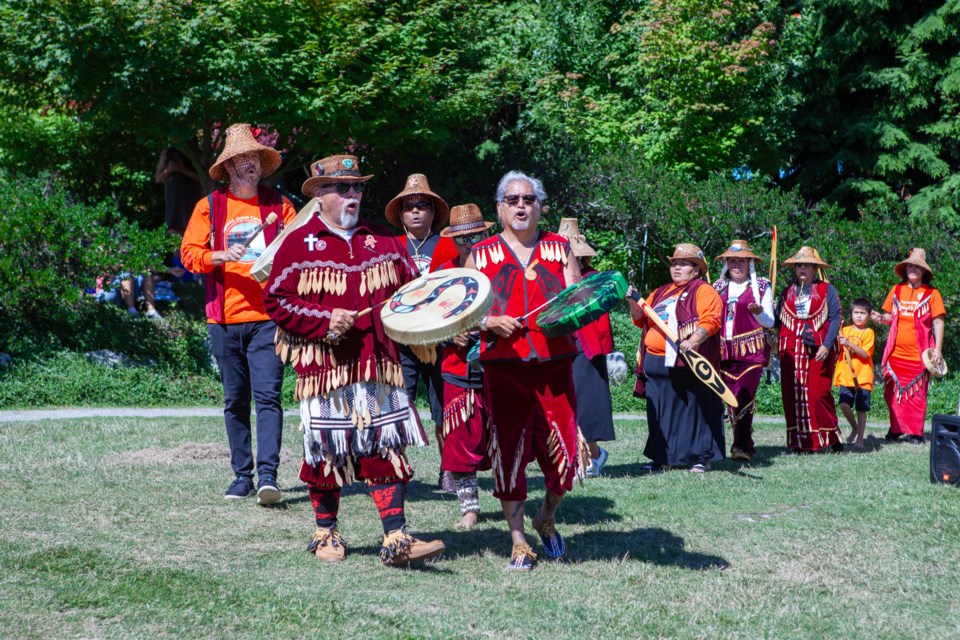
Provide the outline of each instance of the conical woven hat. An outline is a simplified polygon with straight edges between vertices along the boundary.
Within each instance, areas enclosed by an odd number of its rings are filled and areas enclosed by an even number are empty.
[[[450,225],[441,231],[440,235],[444,237],[453,237],[471,235],[485,231],[494,225],[494,223],[485,221],[479,208],[476,204],[470,203],[471,204],[458,205],[451,208],[450,213]]]
[[[808,246],[802,246],[796,254],[783,262],[783,266],[791,266],[799,264],[808,264],[824,268],[830,268],[831,266],[820,258],[819,254],[815,248]]]
[[[597,255],[596,251],[586,242],[585,237],[580,232],[577,218],[562,218],[557,233],[569,239],[572,252],[575,257],[592,257]]]
[[[717,259],[722,260],[729,258],[740,258],[761,261],[760,257],[753,253],[746,241],[741,239],[737,239],[732,241],[730,245],[724,253],[717,257]]]
[[[400,208],[403,198],[412,195],[424,195],[429,197],[433,203],[434,215],[434,228],[445,226],[449,220],[449,208],[446,202],[437,194],[431,191],[427,177],[422,174],[411,174],[407,179],[404,189],[388,203],[385,209],[385,217],[390,223],[399,228],[404,229],[400,214]]]
[[[230,181],[230,176],[223,165],[228,160],[243,153],[255,152],[259,153],[261,164],[261,178],[267,177],[276,171],[282,163],[281,154],[274,149],[261,144],[256,139],[250,125],[245,123],[237,123],[232,125],[226,130],[224,147],[216,161],[209,169],[210,178],[220,181]]]
[[[926,271],[928,276],[925,280],[929,282],[933,279],[934,275],[930,267],[925,260],[925,250],[921,248],[912,248],[909,257],[897,264],[894,268],[895,273],[902,279],[906,280],[906,265],[914,265],[920,267]]]
[[[677,245],[673,255],[667,258],[670,262],[681,259],[691,261],[699,267],[701,276],[706,277],[708,270],[703,251],[698,246],[687,243],[682,243]]]

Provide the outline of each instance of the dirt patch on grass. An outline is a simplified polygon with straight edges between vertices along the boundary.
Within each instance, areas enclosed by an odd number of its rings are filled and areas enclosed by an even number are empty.
[[[230,450],[226,445],[190,442],[182,444],[172,449],[165,449],[158,447],[149,447],[137,451],[120,454],[115,459],[122,464],[139,465],[170,464],[185,464],[197,462],[220,461],[230,462]],[[280,456],[281,462],[286,463],[290,461],[292,455],[288,449],[282,449]]]
[[[151,447],[118,455],[119,461],[127,464],[138,465],[167,464],[177,464],[208,461],[230,461],[230,452],[228,447],[224,445],[197,443],[184,443],[172,449],[165,449],[157,447]]]

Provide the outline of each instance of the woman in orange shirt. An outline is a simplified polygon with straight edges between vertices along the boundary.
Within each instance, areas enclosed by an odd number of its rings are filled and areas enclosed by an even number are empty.
[[[930,375],[922,359],[923,352],[931,349],[931,361],[942,362],[945,309],[941,293],[930,285],[934,274],[925,259],[923,248],[913,248],[908,258],[899,263],[893,270],[903,281],[892,288],[883,305],[883,314],[874,311],[871,315],[874,320],[891,326],[881,363],[884,376],[884,398],[889,408],[890,428],[886,436],[886,440],[897,441],[905,434],[912,444],[923,444],[923,437],[929,379]]]
[[[647,301],[668,325],[676,330],[680,340],[679,344],[671,343],[655,324],[649,323],[641,307],[634,300],[629,301],[633,321],[643,332],[638,352],[636,396],[645,398],[649,434],[643,454],[654,461],[646,467],[650,471],[673,467],[687,467],[693,472],[709,472],[712,462],[724,459],[723,405],[719,398],[702,387],[678,353],[694,350],[707,357],[718,370],[720,362],[720,345],[718,332],[721,326],[722,304],[720,297],[704,278],[707,268],[701,248],[691,244],[679,244],[669,259],[672,282],[660,287],[649,296]]]

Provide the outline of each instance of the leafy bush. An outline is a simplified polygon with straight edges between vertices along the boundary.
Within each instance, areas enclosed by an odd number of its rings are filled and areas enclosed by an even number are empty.
[[[125,270],[141,274],[162,264],[163,256],[171,251],[175,242],[161,230],[146,231],[119,216],[108,203],[89,205],[77,203],[50,178],[21,178],[0,172],[0,201],[3,211],[0,217],[0,280],[4,285],[4,294],[0,299],[0,319],[7,328],[12,320],[23,318],[35,323],[61,321],[72,312],[83,297],[84,289],[93,285],[97,277]]]

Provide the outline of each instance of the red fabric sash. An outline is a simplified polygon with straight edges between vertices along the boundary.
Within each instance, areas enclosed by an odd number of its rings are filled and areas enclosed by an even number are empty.
[[[223,186],[208,195],[210,214],[212,247],[213,251],[222,251],[226,249],[224,231],[227,212],[228,188]],[[266,219],[272,211],[278,215],[275,225],[265,226],[263,232],[265,241],[268,246],[283,228],[282,196],[277,190],[262,185],[258,186],[258,202],[262,223],[266,224]],[[217,323],[225,323],[224,307],[224,270],[222,265],[217,265],[205,278],[206,316]]]

